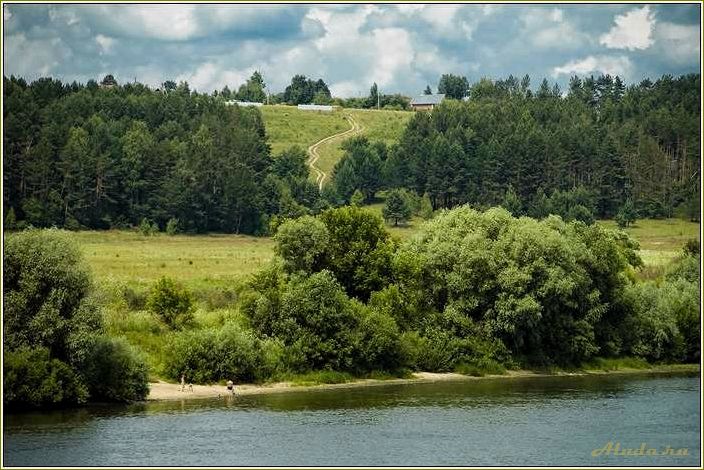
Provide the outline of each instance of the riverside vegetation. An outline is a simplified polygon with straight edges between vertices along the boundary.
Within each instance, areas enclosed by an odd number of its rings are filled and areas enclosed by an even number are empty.
[[[80,404],[89,401],[129,401],[146,397],[149,379],[178,380],[183,372],[193,382],[244,381],[342,381],[361,376],[399,376],[417,370],[483,375],[518,368],[640,365],[649,362],[695,362],[699,360],[699,242],[676,239],[678,255],[659,260],[657,269],[643,270],[637,243],[624,232],[593,221],[622,214],[620,226],[632,225],[632,214],[698,216],[691,206],[699,186],[686,177],[698,148],[689,124],[696,112],[684,106],[699,76],[639,85],[623,93],[612,81],[589,98],[590,85],[575,82],[567,98],[542,87],[535,95],[512,82],[478,83],[468,103],[450,101],[434,111],[432,121],[423,113],[412,116],[397,145],[364,137],[346,140],[331,183],[320,190],[310,181],[300,141],[271,153],[260,111],[225,105],[222,97],[192,93],[185,82],[156,92],[138,83],[109,88],[43,79],[30,84],[16,78],[5,79],[6,158],[5,229],[12,229],[5,242],[4,401],[11,408]],[[678,176],[661,188],[662,175],[628,166],[635,151],[654,161],[671,151],[678,164]],[[540,181],[524,166],[557,138],[557,155]],[[111,229],[139,227],[138,232],[65,232],[49,227]],[[526,151],[490,175],[488,162],[513,155],[518,148]],[[159,260],[149,240],[156,240],[180,254]],[[670,108],[683,122],[670,125],[674,135],[661,132]],[[577,152],[567,144],[579,141],[609,144]],[[586,141],[559,129],[590,129],[597,126]],[[185,234],[217,232],[269,235],[274,238],[216,235]],[[490,137],[488,122],[496,122],[504,147]],[[571,175],[569,157],[586,166]],[[619,161],[615,168],[591,156]],[[624,137],[616,131],[625,126],[634,132]],[[615,173],[597,174],[597,168],[614,168]],[[482,176],[487,183],[485,192],[474,178]],[[387,196],[384,208],[376,202],[382,193]],[[132,266],[136,255],[147,269]],[[84,258],[94,262],[95,279]],[[380,214],[398,227],[387,228]],[[570,107],[581,110],[576,123]],[[115,239],[108,250],[102,242]]]

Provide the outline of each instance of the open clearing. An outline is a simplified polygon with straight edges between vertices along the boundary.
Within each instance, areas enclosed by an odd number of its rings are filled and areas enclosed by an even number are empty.
[[[293,106],[272,105],[260,107],[267,131],[268,140],[273,156],[294,145],[305,149],[325,138],[345,131],[351,127],[345,116],[351,116],[361,129],[359,134],[368,138],[372,141],[381,141],[390,146],[398,141],[406,125],[414,113],[409,111],[347,109],[338,109],[332,112],[310,111],[300,110]],[[318,158],[314,164],[327,176],[323,181],[324,184],[330,181],[332,170],[343,154],[341,146],[352,134],[340,138],[330,139],[317,147]],[[311,179],[316,180],[316,174],[311,171]]]
[[[241,280],[260,269],[273,258],[274,241],[270,238],[239,235],[184,235],[168,236],[164,234],[147,237],[136,232],[120,231],[86,231],[73,234],[82,249],[97,280],[113,279],[130,284],[142,284],[149,283],[162,276],[169,276],[193,286],[224,285],[232,281]],[[699,238],[699,224],[676,219],[659,220],[641,220],[627,231],[640,242],[642,257],[647,265],[665,265],[680,253],[683,245],[689,238]],[[402,240],[416,233],[423,221],[415,217],[409,224],[397,227],[387,226],[388,231]],[[374,204],[366,208],[380,214],[382,204]],[[599,221],[608,227],[615,227],[614,221]]]

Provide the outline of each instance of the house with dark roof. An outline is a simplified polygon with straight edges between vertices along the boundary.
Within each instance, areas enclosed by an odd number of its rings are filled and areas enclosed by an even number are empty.
[[[416,111],[431,110],[445,99],[445,94],[438,94],[424,95],[426,94],[417,96],[412,99],[411,104],[412,109]]]

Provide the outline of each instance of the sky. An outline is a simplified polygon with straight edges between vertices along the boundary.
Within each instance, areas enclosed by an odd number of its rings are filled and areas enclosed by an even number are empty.
[[[383,93],[420,94],[428,83],[435,91],[440,75],[450,73],[466,76],[472,84],[483,77],[496,79],[529,74],[534,88],[544,77],[566,89],[570,76],[609,73],[631,83],[668,74],[676,75],[700,71],[700,4],[416,4],[307,4],[286,5],[126,4],[121,5],[37,4],[3,4],[4,75],[21,76],[29,80],[44,76],[82,82],[112,74],[121,83],[135,80],[156,87],[166,80],[187,81],[191,88],[203,92],[238,87],[256,70],[261,70],[270,93],[282,92],[295,73],[314,79],[323,78],[335,97],[366,96],[373,81]]]

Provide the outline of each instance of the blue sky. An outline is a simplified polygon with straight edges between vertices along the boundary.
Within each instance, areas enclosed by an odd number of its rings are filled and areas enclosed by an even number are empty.
[[[111,73],[121,82],[135,80],[154,86],[166,80],[187,80],[192,88],[205,93],[226,86],[236,89],[255,70],[261,71],[271,93],[282,91],[295,73],[325,79],[335,96],[365,96],[374,81],[384,93],[419,94],[428,83],[435,89],[441,73],[465,74],[472,83],[483,77],[498,78],[529,73],[534,87],[544,78],[565,86],[571,75],[618,74],[630,83],[667,74],[698,72],[700,68],[700,13],[698,4],[602,4],[580,5],[558,4],[499,4],[257,5],[148,5],[4,4],[4,73],[32,79],[45,75],[84,82]]]

